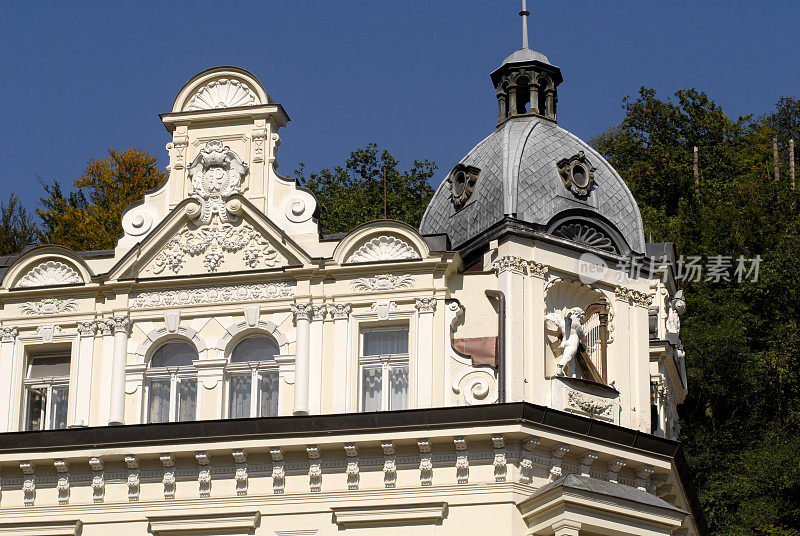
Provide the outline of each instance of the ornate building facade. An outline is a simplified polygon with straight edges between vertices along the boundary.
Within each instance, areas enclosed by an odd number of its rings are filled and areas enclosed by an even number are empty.
[[[497,127],[444,177],[418,229],[392,220],[372,221],[339,238],[320,235],[314,195],[275,169],[280,130],[290,119],[253,74],[233,66],[208,69],[187,82],[162,120],[170,135],[168,181],[123,213],[123,234],[113,251],[78,252],[45,244],[3,261],[0,300],[0,534],[53,535],[188,535],[325,536],[337,534],[428,535],[494,534],[560,536],[701,534],[704,530],[677,438],[676,409],[687,389],[679,327],[684,304],[674,277],[674,253],[668,244],[646,244],[637,204],[617,173],[592,147],[557,125],[556,107],[561,71],[543,55],[523,47],[492,73],[499,107]]]

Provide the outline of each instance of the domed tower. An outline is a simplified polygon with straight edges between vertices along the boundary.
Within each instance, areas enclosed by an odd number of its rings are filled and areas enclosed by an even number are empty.
[[[449,173],[440,184],[422,219],[421,233],[447,235],[452,246],[460,252],[468,264],[474,262],[485,252],[489,242],[510,225],[523,227],[549,241],[564,242],[615,256],[636,256],[645,253],[644,233],[640,213],[634,199],[621,177],[605,159],[587,143],[557,124],[558,86],[563,82],[561,71],[543,54],[528,48],[526,28],[523,33],[523,48],[508,56],[491,75],[498,101],[498,120],[495,130],[473,148]]]
[[[543,54],[528,48],[526,21],[528,13],[523,7],[523,47],[506,58],[490,75],[498,100],[498,120],[494,130],[467,153],[442,180],[421,220],[421,234],[446,236],[451,249],[461,254],[463,274],[451,296],[464,309],[463,331],[454,335],[455,344],[461,348],[476,347],[497,334],[498,377],[501,402],[528,401],[558,409],[590,416],[642,431],[675,438],[677,414],[675,408],[687,393],[683,355],[677,330],[667,326],[678,291],[674,275],[674,250],[671,244],[646,244],[641,216],[636,202],[620,175],[593,147],[557,124],[558,87],[562,82],[561,70]],[[485,284],[490,273],[496,273],[496,290],[475,292],[475,285]],[[499,315],[501,326],[486,322],[487,315]],[[576,325],[583,331],[580,338],[568,342]],[[503,311],[497,301],[501,295],[505,305]],[[590,413],[601,406],[604,415]]]

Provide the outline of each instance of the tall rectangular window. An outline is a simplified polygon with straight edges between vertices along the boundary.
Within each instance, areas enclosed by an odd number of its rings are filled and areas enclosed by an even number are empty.
[[[70,358],[67,353],[58,355],[36,356],[28,358],[28,363],[25,382],[25,429],[30,431],[50,429],[62,429],[67,427],[67,408],[69,389]]]
[[[409,331],[407,326],[366,328],[361,331],[361,339],[359,363],[361,392],[360,394],[361,410],[366,412],[407,409],[408,405],[409,349]]]

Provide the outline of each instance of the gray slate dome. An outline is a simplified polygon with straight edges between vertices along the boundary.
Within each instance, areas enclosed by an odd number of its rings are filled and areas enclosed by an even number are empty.
[[[536,225],[549,234],[613,253],[627,254],[631,251],[641,253],[645,251],[644,231],[638,206],[622,179],[605,159],[585,142],[553,122],[532,114],[513,117],[501,123],[496,130],[474,147],[439,186],[422,219],[420,229],[423,234],[446,234],[455,250],[468,243],[508,216]],[[588,191],[585,195],[568,188],[560,168],[568,160],[575,162],[583,155],[582,166],[591,169]],[[457,170],[471,166],[478,169],[473,191],[467,200],[455,204],[451,183]]]

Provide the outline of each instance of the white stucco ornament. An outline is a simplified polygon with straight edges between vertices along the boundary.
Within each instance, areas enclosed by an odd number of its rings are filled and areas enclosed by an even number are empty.
[[[557,375],[561,376],[576,377],[575,358],[579,351],[581,343],[585,343],[585,335],[583,329],[583,325],[585,318],[585,313],[581,308],[576,307],[571,309],[564,314],[554,313],[547,314],[545,318],[545,322],[548,329],[558,332],[562,339],[559,347],[562,351],[562,355],[558,362],[558,370]]]
[[[222,222],[235,221],[236,216],[226,204],[229,197],[242,192],[241,187],[244,175],[248,172],[248,165],[242,162],[238,155],[218,140],[212,140],[205,145],[188,169],[192,184],[193,190],[189,195],[200,203],[200,210],[196,213],[190,209],[189,214],[198,224],[210,224],[213,215],[217,214]]]
[[[219,109],[243,106],[250,106],[257,105],[258,101],[254,92],[245,84],[238,80],[223,78],[211,82],[198,90],[191,99],[187,111],[191,111]]]
[[[350,263],[365,262],[375,262],[391,260],[418,259],[419,255],[415,249],[403,240],[393,236],[378,236],[368,241],[355,251],[346,262]]]
[[[16,286],[25,288],[36,287],[76,284],[84,282],[76,270],[61,262],[57,261],[48,261],[38,265],[32,269],[19,280]]]

